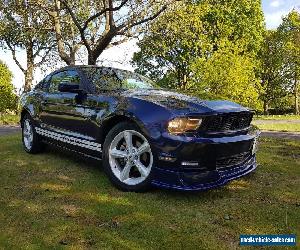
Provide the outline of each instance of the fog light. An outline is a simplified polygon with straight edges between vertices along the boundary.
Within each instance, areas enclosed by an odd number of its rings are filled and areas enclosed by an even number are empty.
[[[252,155],[256,154],[258,147],[258,138],[257,136],[254,140],[252,148]]]
[[[181,165],[184,166],[199,166],[199,163],[197,162],[181,162]]]
[[[176,158],[165,156],[159,156],[159,160],[171,162],[175,162],[176,160]]]

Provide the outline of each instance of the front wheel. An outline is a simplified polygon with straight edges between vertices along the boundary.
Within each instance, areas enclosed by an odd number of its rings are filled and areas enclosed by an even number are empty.
[[[113,128],[108,134],[104,142],[103,161],[105,170],[113,184],[118,188],[124,191],[129,191],[140,192],[149,189],[151,185],[153,160],[153,155],[150,144],[147,139],[135,125],[131,123],[120,123]]]
[[[40,140],[40,139],[35,130],[35,126],[34,128],[32,117],[31,119],[30,115],[26,114],[22,120],[22,137],[23,147],[26,152],[34,154],[40,152],[44,149],[44,145]]]

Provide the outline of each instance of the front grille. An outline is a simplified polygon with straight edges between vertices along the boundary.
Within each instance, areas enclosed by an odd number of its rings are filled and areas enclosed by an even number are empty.
[[[222,158],[216,159],[216,167],[217,169],[234,166],[237,165],[244,163],[250,156],[251,155],[250,152],[246,152],[239,154],[228,157],[224,157]]]
[[[246,112],[248,113],[234,113],[218,115],[210,116],[204,118],[200,129],[201,131],[210,132],[218,132],[235,131],[242,130],[247,128],[250,126],[252,119],[253,115],[254,114]]]

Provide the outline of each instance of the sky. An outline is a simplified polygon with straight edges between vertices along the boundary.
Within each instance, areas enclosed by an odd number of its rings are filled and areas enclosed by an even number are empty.
[[[265,17],[266,25],[268,29],[276,29],[281,22],[281,18],[291,11],[294,7],[300,10],[300,0],[262,0],[262,5]],[[132,66],[130,65],[130,61],[134,52],[139,51],[134,40],[124,44],[111,48],[107,50],[101,55],[100,59],[105,66],[112,66],[132,70]],[[22,72],[14,62],[11,55],[10,51],[4,51],[0,48],[0,60],[4,61],[12,72],[14,76],[13,83],[17,91],[24,85],[24,77]],[[55,69],[56,69],[66,65],[58,62],[58,64],[53,66],[50,70],[50,68],[42,70],[39,69],[35,72],[33,85],[43,79],[43,77]],[[20,51],[17,55],[22,65],[26,65],[26,56],[24,51]]]

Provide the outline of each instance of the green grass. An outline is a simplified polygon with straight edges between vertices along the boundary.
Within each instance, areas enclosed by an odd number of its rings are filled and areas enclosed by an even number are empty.
[[[256,120],[300,120],[300,115],[255,115],[253,118]]]
[[[274,131],[291,132],[300,132],[300,123],[270,123],[260,124],[256,124],[254,120],[253,124],[257,126],[259,129],[263,130]]]
[[[0,114],[0,125],[18,125],[20,120],[20,116],[18,113],[17,115],[11,114]]]
[[[238,249],[239,234],[284,234],[295,233],[300,237],[300,141],[267,139],[262,139],[258,156],[259,167],[257,171],[222,188],[205,192],[187,193],[156,190],[142,194],[121,192],[112,187],[102,171],[99,162],[91,162],[81,158],[75,158],[72,154],[49,150],[42,154],[36,155],[26,154],[21,147],[20,134],[0,137],[0,171],[1,175],[0,188],[0,249],[62,249],[66,247],[73,249],[218,249]]]

